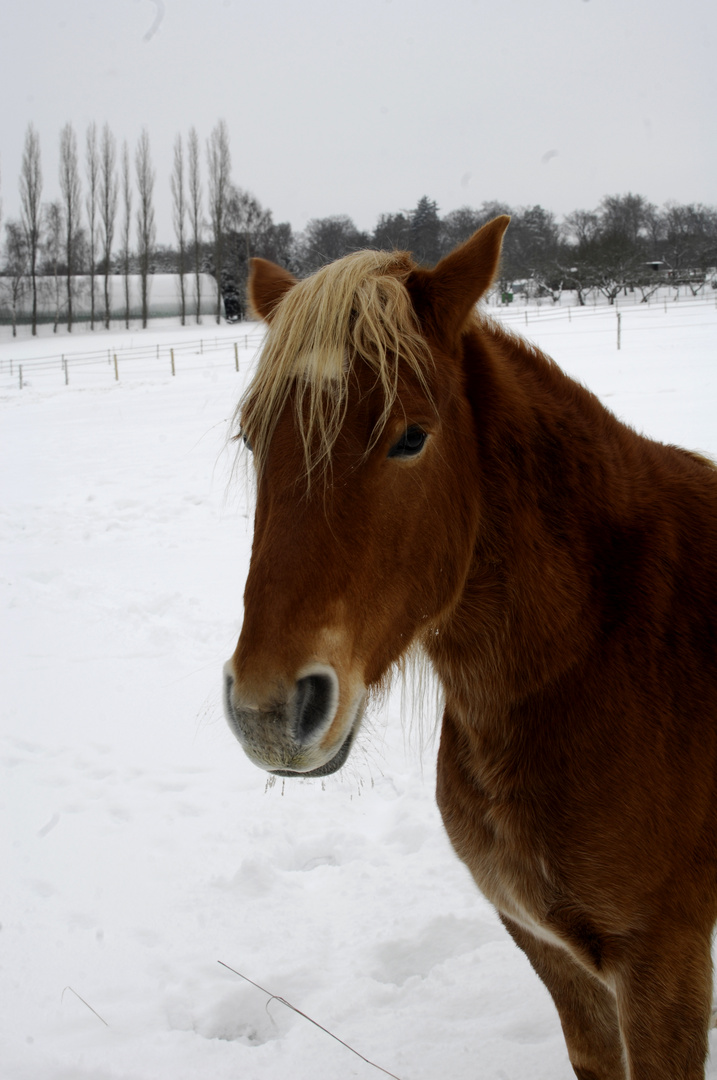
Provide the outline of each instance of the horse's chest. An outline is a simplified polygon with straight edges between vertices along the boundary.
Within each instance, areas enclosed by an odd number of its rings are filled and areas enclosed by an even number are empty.
[[[470,773],[457,755],[443,731],[438,766],[437,800],[448,835],[458,855],[466,864],[484,895],[505,915],[541,936],[553,937],[547,917],[556,897],[555,875],[545,844],[545,828],[535,803],[512,788],[508,781],[493,786],[480,784],[480,771]]]

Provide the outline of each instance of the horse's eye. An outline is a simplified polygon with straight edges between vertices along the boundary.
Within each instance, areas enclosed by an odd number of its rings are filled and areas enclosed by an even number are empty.
[[[253,451],[252,445],[247,435],[244,431],[241,431],[240,434],[242,440],[246,448],[251,452]]]
[[[388,455],[389,458],[403,458],[416,456],[421,452],[428,436],[422,428],[417,425],[413,425],[408,427],[402,436],[390,449]]]

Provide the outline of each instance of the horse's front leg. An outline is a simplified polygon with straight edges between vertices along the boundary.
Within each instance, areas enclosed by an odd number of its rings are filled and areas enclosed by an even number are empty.
[[[607,973],[615,993],[587,971],[564,950],[543,941],[504,917],[503,922],[551,993],[559,1013],[572,1066],[580,1080],[692,1080],[703,1080],[712,1002],[711,931],[668,925],[626,939],[620,956]]]
[[[526,954],[536,972],[549,990],[557,1008],[568,1050],[569,1060],[579,1080],[626,1080],[627,1076],[622,1040],[620,1034],[615,997],[608,988],[584,968],[564,949],[539,939],[505,916],[501,916],[503,923],[517,944]]]
[[[712,991],[711,931],[667,925],[630,941],[625,958],[616,970],[615,979],[618,1018],[627,1053],[630,1080],[703,1080],[711,1023]]]

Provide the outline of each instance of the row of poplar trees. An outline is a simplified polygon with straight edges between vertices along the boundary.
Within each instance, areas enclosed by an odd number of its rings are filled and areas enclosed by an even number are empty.
[[[99,130],[94,122],[86,130],[82,167],[77,135],[70,122],[61,130],[59,145],[59,199],[42,202],[43,180],[39,135],[31,123],[26,132],[19,179],[20,217],[4,223],[5,243],[2,283],[15,321],[20,300],[30,292],[32,333],[36,335],[39,313],[40,277],[49,275],[55,283],[55,309],[62,312],[70,332],[76,319],[75,308],[79,274],[89,277],[90,325],[110,325],[110,276],[116,272],[124,277],[125,323],[129,327],[130,309],[129,275],[139,274],[142,324],[146,327],[149,309],[149,278],[155,267],[157,248],[154,198],[156,177],[147,130],[143,128],[132,156],[125,140],[120,149],[107,123]],[[209,229],[217,274],[216,317],[219,322],[222,308],[221,278],[231,166],[227,126],[221,120],[212,131],[206,145],[207,203],[203,187],[200,143],[196,130],[192,127],[185,142],[180,134],[176,137],[170,185],[178,253],[171,269],[180,271],[182,322],[186,321],[191,305],[196,319],[200,322],[201,276],[206,260],[205,235]],[[187,278],[194,279],[190,297]]]

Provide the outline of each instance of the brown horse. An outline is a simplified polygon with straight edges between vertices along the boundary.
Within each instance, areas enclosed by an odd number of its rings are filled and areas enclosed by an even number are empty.
[[[270,327],[258,370],[240,406],[241,433],[256,455],[257,505],[243,627],[235,654],[225,669],[225,701],[230,725],[253,762],[278,775],[323,776],[345,764],[370,692],[414,646],[427,657],[443,687],[445,702],[438,761],[437,799],[450,840],[555,999],[574,1071],[583,1080],[696,1080],[704,1075],[712,991],[711,938],[717,914],[717,474],[704,459],[637,435],[539,351],[475,310],[495,275],[508,218],[500,216],[428,271],[402,253],[354,253],[300,282],[272,263],[254,260],[251,301]]]

